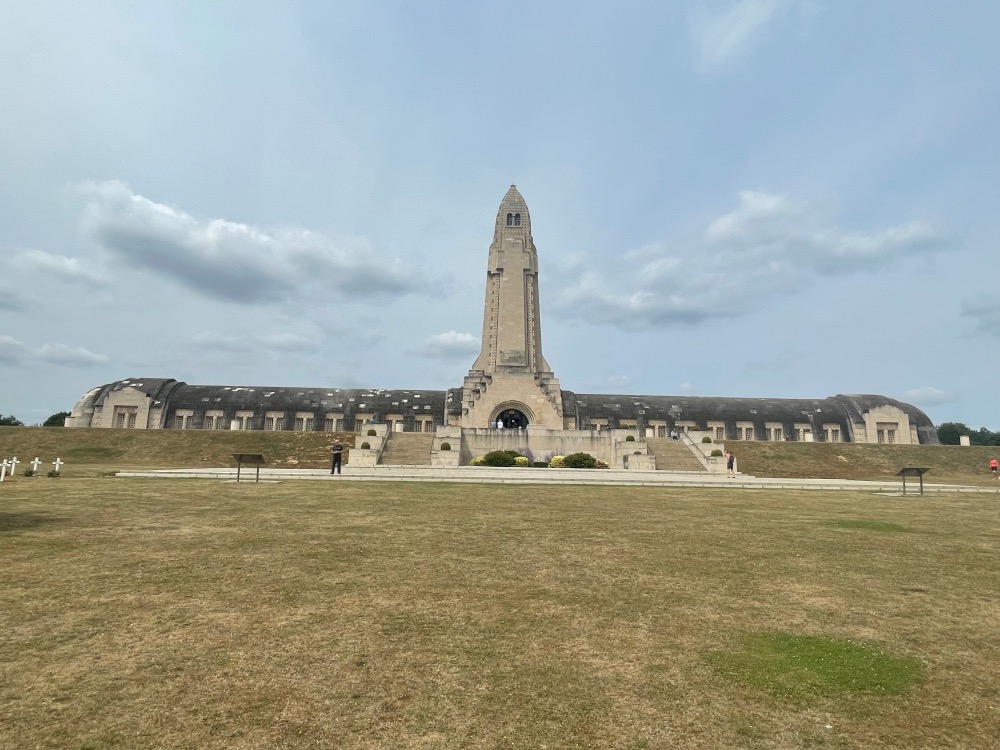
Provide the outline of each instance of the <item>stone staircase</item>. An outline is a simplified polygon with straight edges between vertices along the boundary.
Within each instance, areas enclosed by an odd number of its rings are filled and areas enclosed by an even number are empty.
[[[681,441],[675,441],[668,438],[647,438],[644,439],[650,451],[655,457],[655,469],[663,471],[681,471],[706,472],[701,463],[693,454],[690,448]]]
[[[379,465],[410,466],[430,466],[434,436],[433,432],[393,432],[389,434],[386,446],[379,460]]]

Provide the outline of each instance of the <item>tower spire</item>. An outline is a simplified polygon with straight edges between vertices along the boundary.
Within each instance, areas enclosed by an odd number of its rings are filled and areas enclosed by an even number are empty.
[[[537,252],[531,234],[531,222],[528,208],[516,185],[512,184],[502,200],[497,215],[494,236],[489,252],[481,352],[472,369],[490,373],[498,371],[513,372],[549,372],[549,367],[542,354],[539,305]]]
[[[491,427],[498,419],[515,425],[563,429],[561,389],[542,353],[539,299],[537,252],[532,239],[530,215],[526,203],[515,185],[511,185],[498,208],[493,242],[490,246],[487,268],[481,351],[463,384],[462,426],[472,428]]]

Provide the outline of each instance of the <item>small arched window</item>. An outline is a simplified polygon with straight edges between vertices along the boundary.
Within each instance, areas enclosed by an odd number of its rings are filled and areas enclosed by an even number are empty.
[[[508,226],[512,226],[514,222],[514,218],[512,214],[508,212],[506,219],[506,225]]]
[[[521,224],[521,217],[519,213],[515,214],[513,218],[514,222],[514,226],[520,226]]]

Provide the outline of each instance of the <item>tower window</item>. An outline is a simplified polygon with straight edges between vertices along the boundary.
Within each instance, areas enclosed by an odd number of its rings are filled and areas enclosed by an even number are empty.
[[[520,226],[521,224],[521,217],[519,213],[515,214],[514,214],[513,220],[514,222],[514,226]]]
[[[506,225],[508,226],[512,226],[514,221],[514,219],[513,214],[509,213],[508,212],[506,219]]]

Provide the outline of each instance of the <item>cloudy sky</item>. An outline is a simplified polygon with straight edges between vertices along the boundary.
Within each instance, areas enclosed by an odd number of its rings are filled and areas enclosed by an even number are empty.
[[[544,354],[565,388],[579,392],[795,397],[875,392],[915,403],[934,419],[1000,429],[1000,189],[1000,3],[990,0],[666,0],[658,2],[288,2],[92,2],[5,0],[0,9],[0,412],[33,424],[66,409],[93,386],[128,377],[171,377],[194,384],[443,389],[458,386],[478,353],[487,256],[497,207],[513,182],[529,205],[540,264]]]

